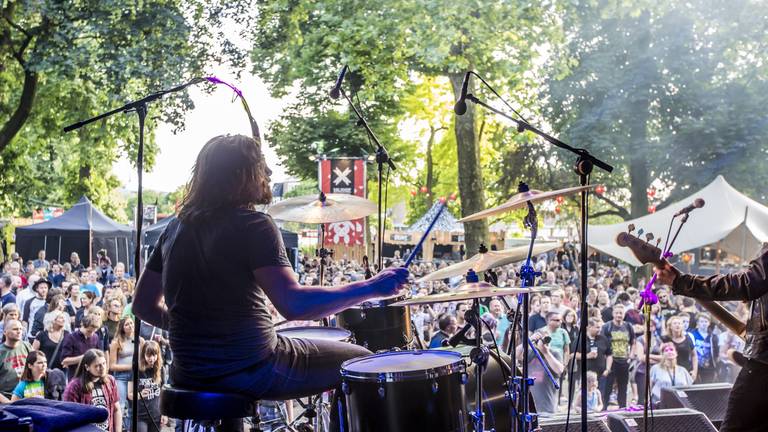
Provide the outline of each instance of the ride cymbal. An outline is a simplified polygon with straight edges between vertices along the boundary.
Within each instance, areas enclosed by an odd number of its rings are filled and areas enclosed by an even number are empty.
[[[377,204],[365,198],[347,194],[321,194],[319,195],[309,195],[291,198],[272,205],[267,211],[273,218],[286,221],[314,224],[332,223],[359,219],[377,212]]]
[[[500,288],[486,282],[475,282],[473,283],[465,283],[455,290],[450,292],[436,294],[420,297],[416,297],[391,304],[394,306],[401,306],[427,304],[459,301],[500,296],[551,291],[560,287],[549,285],[545,285],[527,288],[516,287],[510,288]]]
[[[595,187],[597,185],[590,185],[586,186],[580,186],[551,191],[530,190],[525,192],[521,192],[515,195],[506,202],[496,207],[486,209],[460,219],[459,222],[467,222],[482,219],[499,214],[508,212],[525,206],[527,202],[535,203],[551,199],[555,199],[558,196],[570,195],[576,193]]]

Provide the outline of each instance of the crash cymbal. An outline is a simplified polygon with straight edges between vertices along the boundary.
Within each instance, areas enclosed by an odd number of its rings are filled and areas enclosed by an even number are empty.
[[[467,222],[482,219],[499,214],[508,212],[525,206],[527,202],[535,203],[551,199],[555,199],[558,196],[563,196],[578,193],[583,190],[587,190],[597,185],[589,185],[587,186],[580,186],[551,191],[530,190],[525,192],[518,193],[506,202],[496,207],[490,208],[465,217],[459,220],[459,222]]]
[[[349,194],[322,194],[318,195],[310,195],[290,198],[273,205],[267,211],[273,218],[286,221],[314,224],[330,223],[354,220],[374,214],[377,210],[377,205],[370,200]]]
[[[499,251],[489,251],[479,253],[466,260],[435,271],[417,280],[417,282],[424,282],[438,280],[466,274],[469,269],[471,269],[478,273],[482,272],[486,270],[512,263],[526,260],[529,246],[525,245]],[[562,245],[557,242],[546,242],[544,243],[534,244],[533,253],[533,257],[557,248]]]
[[[509,295],[515,295],[525,293],[533,293],[550,291],[559,288],[558,286],[548,285],[526,288],[515,287],[511,288],[500,288],[486,282],[475,282],[473,283],[467,283],[462,285],[454,291],[413,298],[394,303],[390,306],[401,306],[427,304],[450,302],[480,298],[486,298]]]

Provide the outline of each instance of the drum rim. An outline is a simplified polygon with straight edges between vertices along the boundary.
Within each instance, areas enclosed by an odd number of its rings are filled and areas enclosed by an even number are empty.
[[[395,351],[373,354],[369,356],[359,357],[345,361],[341,366],[341,374],[343,380],[347,380],[361,382],[388,382],[386,383],[431,379],[454,374],[466,372],[466,363],[461,354],[449,351],[427,350],[412,350],[408,351]],[[352,364],[363,359],[376,356],[399,355],[403,355],[407,353],[438,353],[442,355],[447,354],[456,357],[456,361],[450,364],[433,368],[410,371],[388,372],[361,372],[351,371],[346,369]]]
[[[369,309],[383,307],[391,307],[400,308],[405,306],[390,306],[390,304],[408,299],[411,295],[405,294],[389,297],[371,299],[364,301],[345,310],[354,309]]]
[[[341,327],[323,326],[297,326],[295,327],[289,327],[277,329],[275,330],[276,334],[280,334],[284,336],[288,336],[284,333],[288,333],[294,331],[302,331],[308,329],[331,329],[347,336],[347,338],[351,338],[353,333],[349,330]]]

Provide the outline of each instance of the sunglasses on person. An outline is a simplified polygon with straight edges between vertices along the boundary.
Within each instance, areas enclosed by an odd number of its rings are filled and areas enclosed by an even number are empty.
[[[663,352],[676,352],[676,349],[673,347],[667,347],[663,349]]]

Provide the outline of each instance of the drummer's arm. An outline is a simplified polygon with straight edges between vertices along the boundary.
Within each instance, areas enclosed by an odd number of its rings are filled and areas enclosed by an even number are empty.
[[[323,318],[341,311],[370,298],[386,296],[396,293],[399,288],[407,279],[408,271],[402,268],[394,268],[386,269],[370,279],[339,286],[328,287],[314,286],[303,286],[298,284],[290,267],[286,266],[266,266],[252,270],[257,283],[265,292],[280,314],[288,320],[311,320]]]
[[[161,305],[161,300],[163,295],[162,278],[162,273],[146,268],[141,275],[134,294],[134,299],[131,307],[133,312],[138,318],[151,324],[156,327],[167,330],[170,322],[167,307]]]

